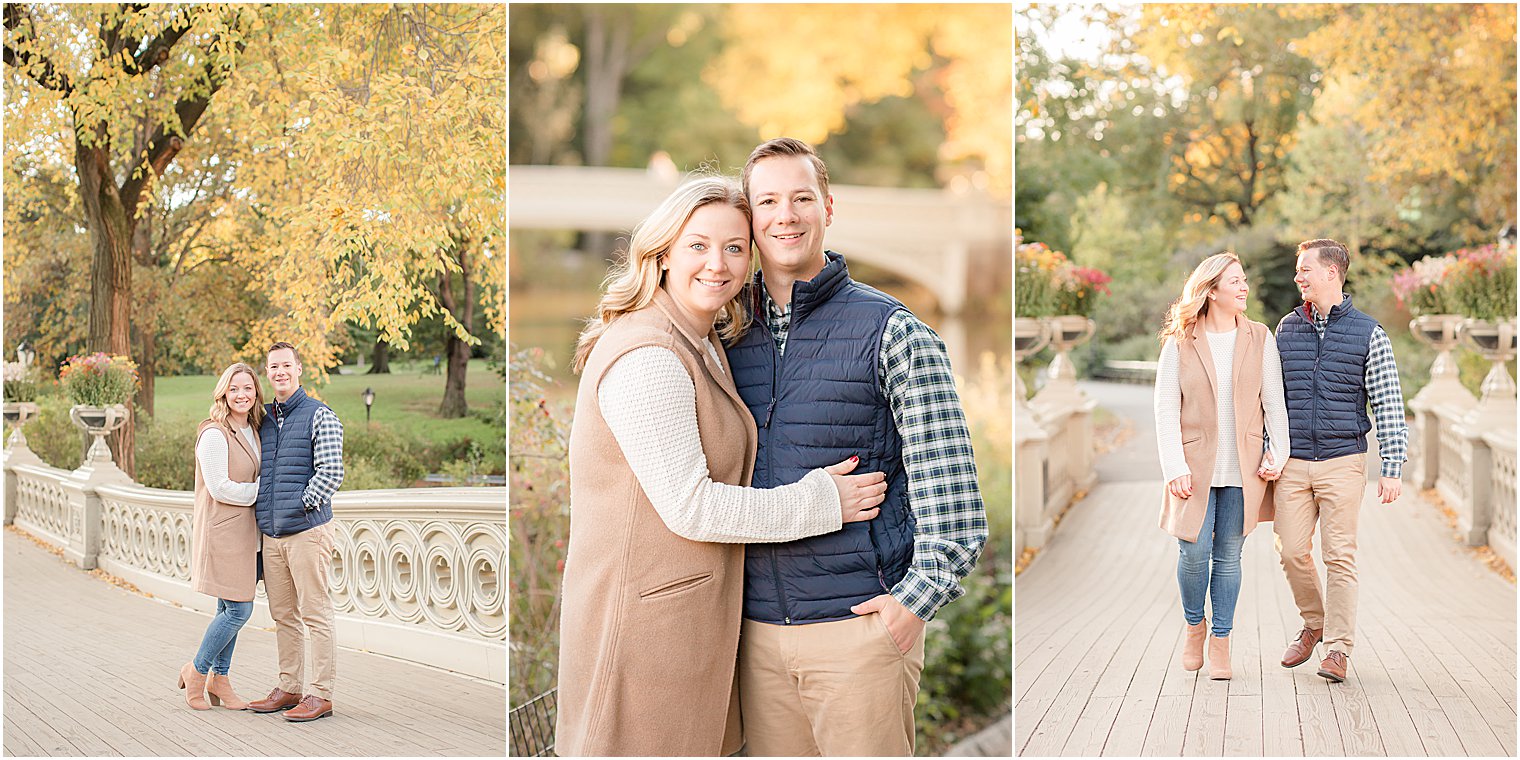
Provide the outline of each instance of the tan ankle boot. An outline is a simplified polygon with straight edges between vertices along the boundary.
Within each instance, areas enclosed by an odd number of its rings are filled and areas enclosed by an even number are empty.
[[[1182,656],[1182,667],[1188,671],[1197,671],[1202,667],[1204,658],[1203,654],[1204,644],[1208,631],[1208,620],[1206,619],[1195,625],[1185,627],[1185,638]]]
[[[195,668],[192,662],[187,662],[182,668],[179,675],[178,687],[186,691],[186,702],[193,710],[209,710],[210,706],[205,697],[207,676],[199,673]]]
[[[1214,680],[1229,680],[1233,677],[1230,662],[1230,637],[1220,637],[1210,636],[1208,657],[1210,666],[1210,678]]]
[[[206,689],[211,705],[219,705],[232,710],[244,710],[248,708],[248,703],[233,692],[229,676],[214,674],[210,674],[210,676]]]

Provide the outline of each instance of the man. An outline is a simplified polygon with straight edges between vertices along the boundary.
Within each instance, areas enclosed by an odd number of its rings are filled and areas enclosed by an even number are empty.
[[[859,455],[858,472],[885,472],[889,488],[879,517],[827,535],[787,543],[750,545],[746,548],[744,614],[740,642],[740,702],[749,755],[912,755],[915,731],[913,711],[923,660],[924,624],[945,604],[965,593],[958,582],[973,569],[988,532],[969,435],[942,340],[897,300],[850,279],[842,255],[824,249],[824,234],[833,214],[826,167],[809,145],[782,137],[755,148],[742,172],[762,267],[752,289],[752,328],[728,353],[737,386],[757,425],[759,439],[752,486],[764,488],[795,482],[811,469]]]
[[[278,341],[268,350],[266,372],[274,391],[274,402],[268,405],[260,431],[261,447],[260,479],[255,514],[262,537],[263,576],[271,615],[275,621],[280,672],[278,686],[264,699],[249,704],[249,709],[260,714],[286,710],[284,718],[292,722],[312,721],[332,714],[332,692],[335,676],[334,613],[329,584],[333,548],[331,499],[343,480],[343,428],[336,414],[326,405],[306,395],[299,382],[303,367],[293,344]],[[310,691],[303,690],[308,637],[314,672]]]
[[[1281,659],[1283,667],[1294,667],[1310,659],[1315,644],[1323,639],[1327,651],[1317,674],[1334,682],[1344,681],[1354,643],[1357,591],[1355,557],[1358,516],[1366,485],[1367,433],[1373,428],[1365,409],[1370,401],[1376,423],[1381,467],[1378,489],[1380,503],[1387,504],[1399,498],[1408,436],[1399,378],[1390,340],[1376,320],[1357,310],[1343,288],[1349,265],[1348,249],[1332,239],[1315,239],[1298,245],[1296,281],[1305,303],[1281,319],[1276,338],[1283,369],[1290,425],[1291,453],[1276,486],[1274,529],[1279,556],[1304,625]],[[1321,526],[1321,555],[1327,569],[1327,589],[1322,593],[1311,549],[1316,522]]]

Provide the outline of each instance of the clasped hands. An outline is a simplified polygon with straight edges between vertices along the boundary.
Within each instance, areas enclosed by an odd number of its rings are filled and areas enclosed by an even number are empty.
[[[1173,496],[1180,499],[1190,499],[1194,491],[1190,473],[1176,478],[1167,484],[1167,490]],[[1257,477],[1265,481],[1273,481],[1278,479],[1283,471],[1281,467],[1272,467],[1273,464],[1270,453],[1264,453],[1262,462],[1257,471]]]

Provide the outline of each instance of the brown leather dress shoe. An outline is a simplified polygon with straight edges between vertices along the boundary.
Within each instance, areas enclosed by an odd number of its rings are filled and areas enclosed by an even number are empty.
[[[331,715],[333,711],[333,705],[330,700],[326,700],[314,695],[308,695],[301,699],[300,704],[286,713],[283,718],[290,722],[307,722]]]
[[[1345,681],[1348,663],[1347,657],[1343,652],[1337,651],[1330,651],[1321,663],[1317,674],[1333,682],[1339,683]]]
[[[1313,629],[1305,627],[1300,631],[1295,639],[1287,648],[1281,662],[1282,667],[1291,668],[1302,664],[1311,658],[1314,646],[1322,639],[1323,629]]]
[[[258,713],[269,713],[292,708],[301,703],[301,695],[285,692],[277,687],[265,698],[248,704],[248,710]]]

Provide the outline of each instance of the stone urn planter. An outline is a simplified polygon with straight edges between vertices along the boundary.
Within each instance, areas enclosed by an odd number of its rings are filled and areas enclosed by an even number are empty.
[[[1064,315],[1047,318],[1045,322],[1049,337],[1049,345],[1058,352],[1047,369],[1047,383],[1038,395],[1036,400],[1043,404],[1076,404],[1083,400],[1076,383],[1075,369],[1069,357],[1070,350],[1088,341],[1094,333],[1096,325],[1092,319],[1079,315]]]
[[[1492,362],[1493,366],[1482,384],[1482,402],[1486,404],[1493,398],[1503,401],[1506,397],[1508,401],[1513,406],[1516,394],[1516,386],[1504,364],[1516,356],[1516,322],[1512,320],[1493,322],[1485,320],[1467,319],[1461,323],[1461,334],[1468,344]]]
[[[1454,405],[1470,408],[1476,401],[1460,382],[1457,366],[1450,351],[1462,342],[1461,327],[1466,318],[1461,315],[1449,314],[1419,316],[1412,320],[1409,326],[1412,334],[1420,341],[1434,348],[1439,353],[1430,370],[1431,382],[1425,385],[1411,401],[1411,407],[1420,408],[1439,404]]]
[[[1019,317],[1014,320],[1014,333],[1013,337],[1015,361],[1020,362],[1041,350],[1049,341],[1049,332],[1045,322],[1039,318]],[[1023,405],[1027,397],[1027,392],[1020,376],[1015,372],[1016,395],[1015,399],[1018,404]]]
[[[94,439],[85,456],[85,464],[111,462],[111,454],[105,438],[125,424],[129,416],[129,411],[123,403],[107,406],[74,405],[70,410],[70,419]]]
[[[2,407],[4,421],[11,426],[13,431],[8,441],[13,445],[19,443],[25,446],[25,439],[22,429],[25,423],[37,415],[38,405],[34,402],[4,401]]]

